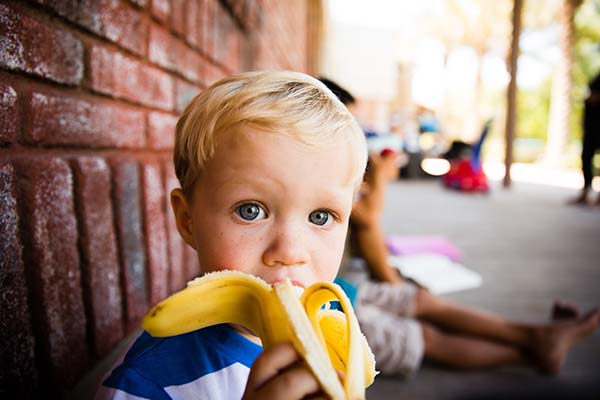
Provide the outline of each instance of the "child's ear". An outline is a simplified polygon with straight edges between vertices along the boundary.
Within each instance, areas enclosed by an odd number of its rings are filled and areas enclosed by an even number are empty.
[[[192,218],[191,209],[185,195],[181,189],[177,188],[172,190],[170,196],[171,204],[175,218],[178,231],[185,242],[193,248],[195,248],[192,232]]]

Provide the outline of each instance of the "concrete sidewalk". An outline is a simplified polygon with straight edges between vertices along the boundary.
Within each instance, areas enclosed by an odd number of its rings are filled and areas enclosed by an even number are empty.
[[[446,295],[449,299],[497,313],[516,320],[541,322],[547,320],[552,302],[559,298],[576,302],[585,310],[600,304],[600,208],[586,208],[566,205],[566,201],[578,193],[572,190],[518,183],[508,190],[494,185],[490,194],[468,194],[445,190],[437,181],[400,181],[389,185],[382,229],[388,234],[434,234],[445,235],[464,252],[463,265],[482,273],[484,283],[480,288]],[[542,376],[527,368],[513,367],[489,371],[459,372],[426,363],[416,376],[407,380],[395,377],[379,377],[367,393],[369,399],[449,399],[466,398],[475,393],[477,398],[493,398],[506,398],[527,388],[531,391],[545,390],[544,395],[552,394],[559,398],[571,397],[564,393],[576,393],[576,398],[600,398],[600,329],[587,341],[574,348],[559,376],[554,378]],[[538,397],[529,392],[525,392],[525,398]]]

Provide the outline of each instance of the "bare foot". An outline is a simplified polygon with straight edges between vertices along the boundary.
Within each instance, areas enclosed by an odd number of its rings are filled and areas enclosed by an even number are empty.
[[[580,196],[573,199],[569,200],[567,204],[569,204],[577,206],[586,206],[587,204],[587,196]]]
[[[575,320],[569,320],[555,323],[534,329],[532,346],[534,355],[539,369],[546,374],[555,375],[559,373],[561,368],[564,363],[571,348],[583,339],[591,335],[600,323],[600,309],[595,309],[583,317]]]
[[[564,320],[571,319],[576,319],[580,317],[580,309],[576,304],[565,301],[560,300],[556,300],[553,305],[551,312],[551,319],[554,321]]]
[[[583,192],[578,196],[568,201],[568,204],[575,205],[587,205],[588,198],[587,193],[588,192]]]

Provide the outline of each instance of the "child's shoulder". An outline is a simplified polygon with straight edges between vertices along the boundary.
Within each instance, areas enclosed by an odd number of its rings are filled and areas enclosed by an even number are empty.
[[[174,392],[193,390],[207,390],[209,394],[214,388],[218,388],[225,379],[230,382],[231,378],[240,379],[245,384],[249,369],[262,348],[242,336],[226,325],[218,325],[185,334],[167,338],[155,338],[144,332],[134,343],[125,356],[123,361],[104,382],[103,385],[135,396],[155,398],[170,398]]]

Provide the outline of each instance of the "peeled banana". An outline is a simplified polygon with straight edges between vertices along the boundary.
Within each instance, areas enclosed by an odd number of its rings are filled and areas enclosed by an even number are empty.
[[[295,287],[287,280],[270,285],[260,278],[237,271],[220,271],[207,274],[188,283],[188,287],[169,297],[152,308],[142,321],[142,327],[153,336],[161,337],[178,335],[213,325],[225,323],[237,324],[249,329],[260,338],[265,349],[278,343],[291,342],[319,382],[324,393],[332,399],[365,399],[365,390],[373,381],[376,374],[374,357],[360,329],[349,300],[340,287],[331,283],[316,283],[307,288],[299,298]],[[330,301],[339,301],[343,312],[329,309]],[[343,385],[338,377],[336,369],[343,372]]]

